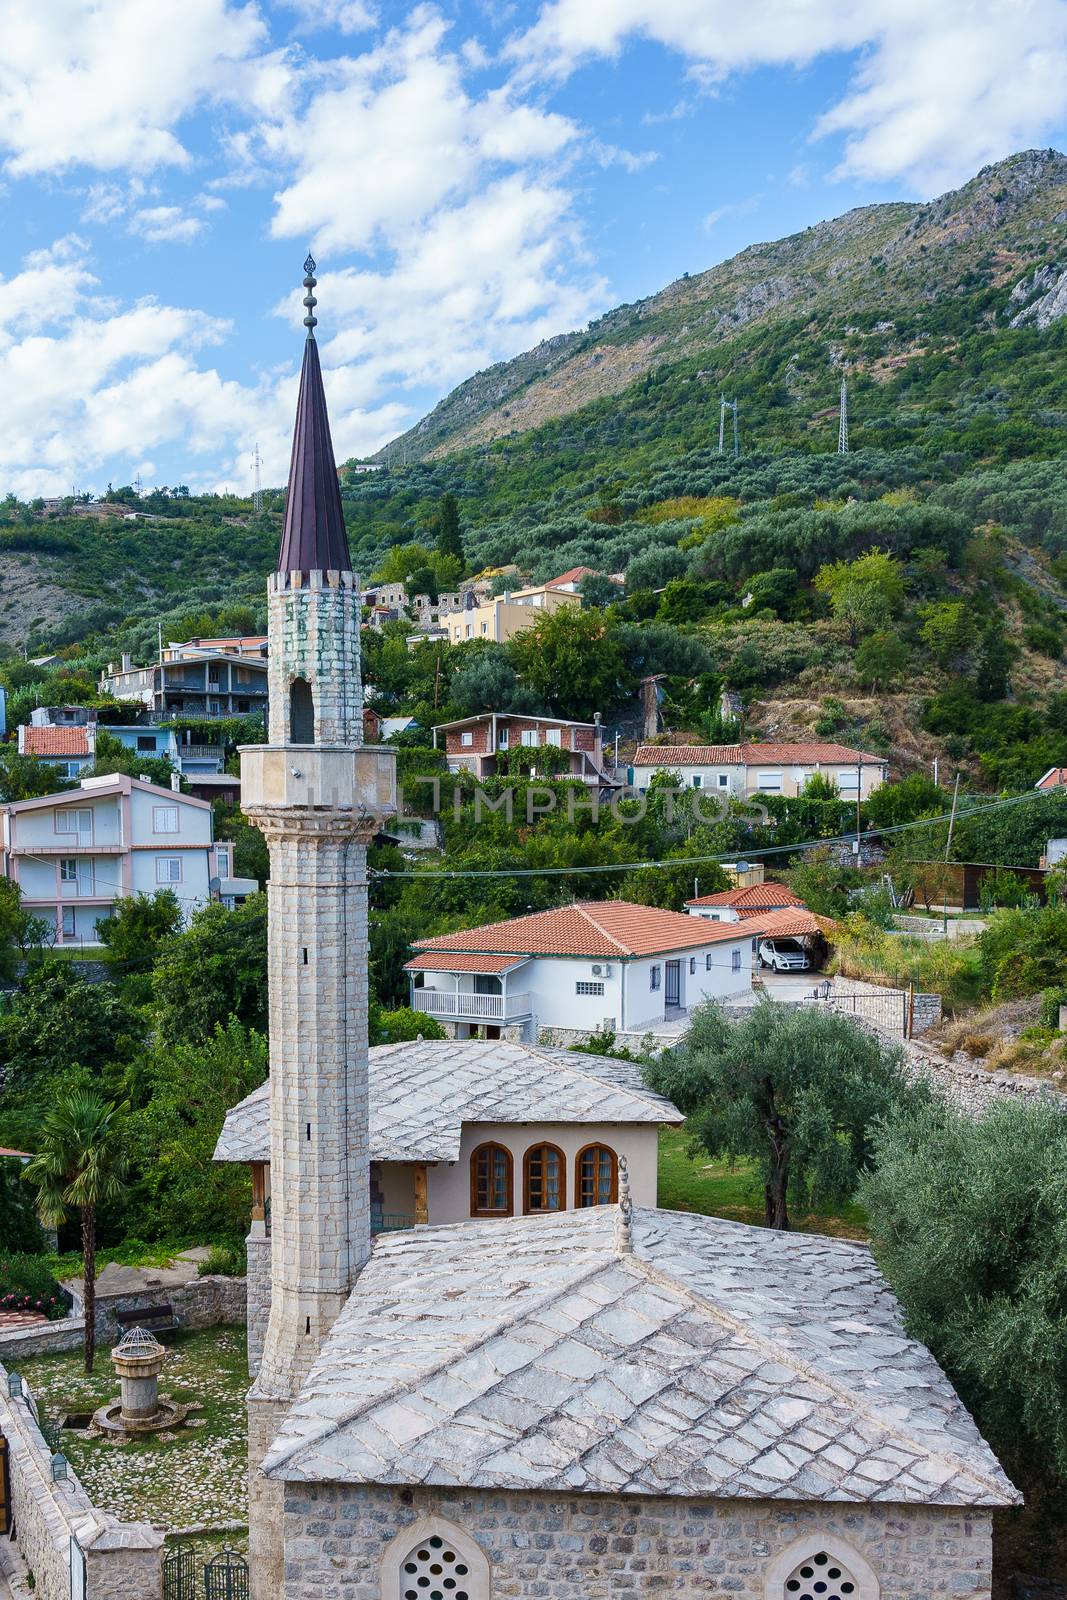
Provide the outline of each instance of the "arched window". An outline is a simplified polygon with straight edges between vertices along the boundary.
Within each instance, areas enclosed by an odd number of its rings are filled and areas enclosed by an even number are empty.
[[[524,1158],[524,1210],[527,1214],[562,1210],[566,1208],[566,1162],[563,1153],[553,1145],[544,1143],[529,1147]]]
[[[879,1600],[880,1586],[876,1573],[860,1552],[833,1535],[814,1535],[795,1542],[777,1556],[768,1570],[765,1591],[767,1600]]]
[[[478,1147],[471,1155],[471,1213],[472,1217],[509,1216],[513,1213],[513,1178],[511,1153],[504,1147],[491,1142]]]
[[[315,727],[314,704],[311,687],[306,679],[297,677],[290,684],[290,740],[291,744],[310,745],[314,743],[314,731]]]
[[[609,1147],[602,1145],[589,1145],[579,1152],[576,1161],[576,1204],[582,1208],[613,1203],[618,1200],[618,1164],[615,1152]]]
[[[491,1600],[490,1568],[487,1557],[478,1544],[461,1529],[439,1517],[429,1515],[398,1533],[386,1549],[382,1563],[381,1600]]]

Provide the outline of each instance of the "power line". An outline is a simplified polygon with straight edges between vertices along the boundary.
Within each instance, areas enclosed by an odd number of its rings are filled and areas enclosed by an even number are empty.
[[[492,869],[457,869],[438,872],[398,871],[387,869],[371,869],[370,876],[376,879],[417,879],[421,882],[530,877],[557,877],[657,869],[669,869],[735,860],[745,853],[739,846],[730,850],[708,855],[580,866]],[[851,833],[782,845],[754,846],[749,853],[760,858],[797,853],[856,841],[856,833]],[[859,838],[871,840],[950,822],[951,813],[946,812],[937,816],[865,831]],[[959,825],[973,817],[1022,803],[1035,797],[1037,790],[971,807],[967,812],[957,808],[956,821]]]

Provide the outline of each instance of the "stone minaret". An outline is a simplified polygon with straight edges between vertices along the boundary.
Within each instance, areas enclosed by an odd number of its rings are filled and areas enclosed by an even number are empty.
[[[368,1121],[368,927],[366,849],[382,818],[395,810],[395,757],[390,750],[362,745],[362,697],[359,664],[360,595],[349,553],[314,330],[314,260],[305,262],[305,346],[278,571],[269,578],[269,742],[242,750],[242,808],[266,836],[270,854],[268,955],[271,1125],[271,1307],[259,1372],[249,1396],[250,1548],[255,1600],[275,1600],[283,1593],[280,1494],[257,1469],[284,1414],[300,1387],[370,1252]]]

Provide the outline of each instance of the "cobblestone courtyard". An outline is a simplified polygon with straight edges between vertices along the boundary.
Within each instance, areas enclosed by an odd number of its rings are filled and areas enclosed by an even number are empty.
[[[244,1328],[232,1327],[180,1335],[168,1343],[167,1360],[160,1378],[160,1391],[179,1401],[199,1405],[184,1428],[170,1435],[121,1444],[105,1436],[90,1439],[83,1430],[63,1429],[60,1445],[95,1503],[128,1519],[145,1519],[164,1529],[246,1520],[246,1434],[244,1398],[249,1385]],[[97,1352],[95,1374],[86,1378],[81,1351],[30,1358],[16,1367],[36,1395],[43,1417],[58,1423],[67,1412],[89,1412],[119,1392],[107,1348]]]

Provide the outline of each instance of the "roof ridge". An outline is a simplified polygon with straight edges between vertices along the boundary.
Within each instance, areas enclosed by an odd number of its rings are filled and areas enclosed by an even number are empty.
[[[579,1271],[563,1285],[557,1284],[540,1296],[529,1306],[521,1306],[465,1339],[423,1372],[364,1400],[322,1423],[311,1433],[298,1439],[279,1453],[272,1446],[261,1468],[268,1477],[303,1450],[339,1432],[379,1405],[431,1380],[456,1361],[464,1358],[492,1339],[499,1337],[519,1322],[552,1304],[562,1292],[569,1292],[617,1263],[612,1234],[605,1242],[604,1256],[598,1256],[593,1264]],[[594,1208],[609,1215],[613,1226],[618,1209],[617,1205]],[[358,1292],[358,1277],[349,1296]],[[440,1224],[437,1231],[452,1224]]]
[[[712,1315],[719,1321],[766,1353],[769,1358],[790,1366],[807,1380],[821,1386],[854,1411],[858,1411],[892,1438],[902,1440],[928,1458],[935,1458],[969,1476],[993,1494],[1003,1496],[1003,1486],[957,1456],[935,1448],[916,1438],[906,1428],[884,1418],[867,1399],[779,1343],[728,1311],[724,1307],[654,1264],[635,1250],[631,1258],[646,1277],[660,1287],[670,1289]],[[936,1363],[939,1373],[944,1370]]]
[[[573,902],[571,908],[563,907],[557,909],[562,910],[573,909],[586,918],[590,925],[603,937],[611,943],[615,945],[621,954],[627,956],[632,956],[636,953],[624,944],[604,927],[602,923],[589,912],[587,908],[590,904],[600,904],[600,902]]]

